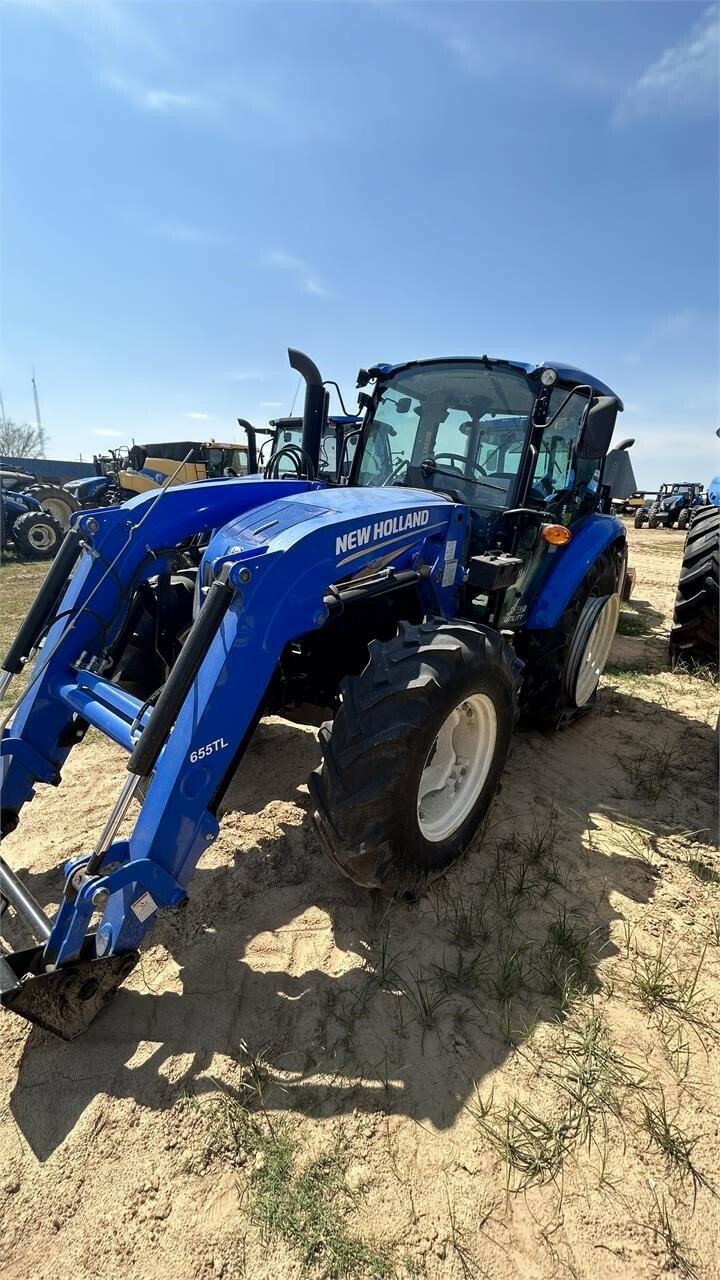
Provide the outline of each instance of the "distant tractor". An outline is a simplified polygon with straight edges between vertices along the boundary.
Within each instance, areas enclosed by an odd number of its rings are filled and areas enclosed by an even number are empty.
[[[67,484],[63,489],[84,509],[117,505],[138,494],[158,489],[169,482],[178,484],[222,477],[246,475],[251,469],[251,447],[249,443],[230,443],[181,441],[132,446],[126,450],[113,451],[111,456],[94,459],[98,475]]]
[[[647,497],[646,491],[641,491],[637,490],[625,497],[612,497],[612,510],[615,515],[634,515],[636,527],[641,527],[638,523],[637,518],[646,507]]]
[[[39,503],[40,507],[57,521],[64,532],[69,526],[70,515],[80,506],[74,496],[63,487],[38,481],[35,475],[24,470],[4,469],[0,472],[0,488],[6,492],[26,494]]]
[[[355,415],[329,416],[324,423],[321,437],[318,476],[341,483],[349,477],[351,465],[361,428],[361,419]],[[303,417],[286,417],[270,421],[271,439],[262,446],[258,456],[259,469],[270,479],[297,473],[298,458],[302,459]]]
[[[693,509],[702,504],[702,497],[705,486],[701,483],[685,483],[663,484],[658,492],[655,502],[649,506],[644,506],[637,511],[634,523],[636,528],[641,528],[646,523],[650,529],[662,526],[670,528],[676,524],[680,530],[688,527]]]
[[[49,559],[54,556],[63,539],[64,531],[58,520],[43,509],[38,501],[28,494],[6,491],[4,487],[0,491],[0,549],[4,551],[12,548],[28,559]]]

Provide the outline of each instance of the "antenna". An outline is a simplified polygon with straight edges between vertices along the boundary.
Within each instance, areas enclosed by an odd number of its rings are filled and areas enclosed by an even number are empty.
[[[1,389],[0,392],[0,423],[4,430],[6,420],[5,413],[4,404]]]
[[[32,384],[35,408],[36,416],[36,423],[41,451],[41,456],[45,456],[45,435],[41,417],[34,364],[32,370]]]

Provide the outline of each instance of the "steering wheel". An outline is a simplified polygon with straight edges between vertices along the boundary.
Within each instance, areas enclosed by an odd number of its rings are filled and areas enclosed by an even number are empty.
[[[386,478],[382,482],[381,487],[385,487],[391,485],[399,475],[403,468],[407,468],[408,464],[408,460],[404,458],[400,458]]]
[[[456,470],[459,476],[464,479],[468,478],[465,473],[465,468],[469,465],[474,472],[479,473],[482,477],[486,477],[488,473],[480,464],[469,460],[460,455],[448,452],[434,455],[434,461],[439,464],[444,460],[448,460],[451,467]]]
[[[223,470],[223,476],[228,478],[233,477],[238,477],[238,472],[231,466],[226,466]]]

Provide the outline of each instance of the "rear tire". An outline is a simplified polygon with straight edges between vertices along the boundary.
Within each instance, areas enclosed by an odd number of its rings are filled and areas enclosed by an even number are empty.
[[[43,511],[29,511],[16,519],[12,527],[11,536],[19,552],[24,556],[31,559],[50,559],[54,557],[64,539],[64,530],[58,521],[52,516]]]
[[[416,627],[402,622],[397,636],[388,642],[372,641],[367,665],[359,676],[346,677],[341,684],[341,703],[333,722],[322,725],[319,738],[324,760],[309,778],[314,824],[324,850],[341,871],[357,884],[394,896],[417,897],[431,880],[442,874],[462,855],[489,808],[503,772],[512,733],[520,665],[497,631],[463,622],[430,619]]]
[[[80,509],[80,505],[75,497],[58,486],[47,485],[38,483],[29,487],[25,492],[39,502],[45,512],[56,519],[64,532],[68,530],[70,517],[74,512]]]
[[[522,694],[522,716],[524,725],[548,731],[560,729],[591,710],[595,700],[600,678],[608,657],[616,629],[620,605],[620,589],[626,551],[624,544],[618,543],[601,554],[569,603],[556,626],[547,630],[526,633],[526,665]]]
[[[708,507],[695,509],[685,544],[670,635],[670,652],[675,659],[682,658],[695,662],[718,661],[720,549],[720,508]]]

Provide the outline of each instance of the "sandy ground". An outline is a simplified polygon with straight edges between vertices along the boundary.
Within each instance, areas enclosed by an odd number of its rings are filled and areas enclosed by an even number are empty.
[[[207,1277],[294,1277],[303,1273],[302,1252],[284,1229],[262,1230],[254,1208],[258,1168],[237,1145],[210,1142],[218,1097],[243,1083],[250,1059],[262,1058],[264,1116],[288,1125],[301,1163],[342,1142],[347,1231],[387,1246],[386,1262],[373,1274],[504,1278],[720,1276],[720,1059],[715,1036],[720,998],[720,869],[714,844],[717,684],[667,671],[666,635],[683,539],[677,532],[630,530],[631,560],[637,570],[635,609],[648,633],[619,636],[594,714],[557,737],[518,733],[489,828],[464,861],[420,905],[383,911],[323,860],[308,823],[305,779],[317,760],[315,729],[272,718],[261,725],[226,802],[221,835],[195,875],[187,908],[160,921],[129,983],[83,1038],[66,1045],[10,1016],[3,1017],[0,1064],[0,1276],[9,1280],[123,1275],[128,1280]],[[60,790],[42,789],[3,850],[44,904],[57,903],[62,860],[89,847],[122,783],[124,756],[96,737],[73,752]],[[305,1263],[313,1275],[335,1275],[319,1250]]]

